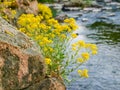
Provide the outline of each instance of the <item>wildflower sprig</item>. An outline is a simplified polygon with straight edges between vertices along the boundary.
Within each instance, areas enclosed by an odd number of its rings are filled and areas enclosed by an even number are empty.
[[[52,62],[50,63],[52,64],[48,64],[48,58],[47,61],[48,69],[51,68],[48,73],[49,75],[51,71],[52,72],[58,73],[58,70],[60,73],[60,70],[57,69],[60,68],[64,65],[62,65],[63,59],[65,58],[64,51],[67,49],[64,46],[65,43],[68,37],[66,36],[68,35],[75,29],[77,28],[76,23],[75,25],[74,19],[70,18],[70,20],[68,19],[66,19],[70,21],[69,22],[68,21],[66,25],[66,22],[61,24],[56,20],[54,18],[46,19],[44,20],[42,15],[35,16],[32,14],[24,14],[20,16],[18,20],[19,30],[23,32],[34,39],[39,45],[42,53],[44,56],[45,57],[49,58],[49,62]],[[69,24],[73,23],[72,24],[72,25]],[[50,60],[51,58],[51,61]]]
[[[86,43],[82,40],[78,40],[77,42],[71,44],[71,45],[68,49],[70,50],[66,51],[65,55],[66,53],[66,58],[64,63],[65,65],[65,67],[63,67],[67,69],[63,69],[62,68],[61,74],[63,74],[63,77],[66,77],[65,74],[68,75],[68,73],[70,73],[78,69],[80,66],[81,65],[89,60],[90,56],[97,54],[97,50],[98,50],[97,46],[94,44]],[[85,70],[80,70],[79,68],[78,73],[80,76],[81,77],[85,77],[85,78],[89,77],[88,73],[88,69],[87,72],[85,68]],[[73,39],[75,38],[74,36]],[[69,53],[72,52],[74,53]],[[94,52],[96,53],[93,53]],[[70,68],[71,67],[73,68]]]

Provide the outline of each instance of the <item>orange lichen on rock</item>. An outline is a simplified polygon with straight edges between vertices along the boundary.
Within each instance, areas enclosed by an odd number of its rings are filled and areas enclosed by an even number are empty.
[[[29,90],[37,90],[37,85],[41,80],[45,78],[45,71],[46,73],[45,65],[43,57],[40,52],[39,49],[35,43],[28,37],[24,34],[15,29],[16,28],[9,24],[4,20],[0,17],[0,90],[22,90],[25,88],[27,88]],[[14,35],[10,35],[10,34],[5,32],[6,29],[8,33],[9,32],[13,34]]]

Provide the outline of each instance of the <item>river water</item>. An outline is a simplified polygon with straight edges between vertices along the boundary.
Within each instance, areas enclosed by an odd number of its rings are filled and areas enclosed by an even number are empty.
[[[67,86],[67,90],[120,90],[120,25],[109,24],[104,22],[97,22],[93,24],[88,27],[84,25],[82,25],[78,18],[77,22],[80,28],[76,31],[79,35],[73,42],[80,39],[90,43],[94,43],[97,44],[98,48],[98,54],[90,58],[90,60],[78,68],[82,69],[87,68],[89,71],[89,78],[80,78],[76,73],[76,71],[75,71],[68,77],[72,78],[76,78],[77,80],[73,82],[72,82]]]
[[[70,78],[68,79],[75,78],[76,80],[67,85],[67,90],[120,90],[120,3],[116,3],[112,2],[114,3],[108,3],[108,5],[105,5],[101,8],[87,8],[83,10],[72,12],[74,11],[63,12],[67,15],[76,19],[79,26],[79,28],[76,32],[79,34],[77,38],[70,42],[72,43],[77,41],[78,40],[83,40],[86,42],[93,43],[97,45],[98,47],[98,54],[90,58],[90,60],[79,67],[79,69],[85,69],[85,68],[89,70],[89,78],[80,78],[80,77],[77,73],[77,71],[72,72],[68,77]]]

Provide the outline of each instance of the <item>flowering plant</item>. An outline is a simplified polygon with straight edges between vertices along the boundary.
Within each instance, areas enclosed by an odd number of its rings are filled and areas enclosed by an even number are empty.
[[[75,33],[72,32],[78,28],[78,27],[74,19],[73,18],[69,18],[65,19],[63,23],[59,23],[58,21],[53,18],[52,19],[52,14],[50,8],[42,4],[38,4],[39,13],[38,15],[30,14],[23,14],[18,18],[17,25],[19,30],[24,33],[30,37],[40,46],[40,50],[42,54],[43,54],[47,69],[46,74],[46,75],[51,77],[55,77],[59,79],[63,79],[62,78],[66,79],[67,75],[73,71],[79,68],[79,66],[86,62],[89,58],[92,55],[97,54],[97,47],[95,44],[85,43],[84,41],[80,40],[70,45],[67,42],[77,37],[78,35]],[[82,77],[88,77],[88,70],[86,69],[82,70],[78,70],[78,74]],[[68,47],[69,51],[66,51]],[[74,53],[69,53],[69,52],[73,52]],[[72,68],[68,68],[71,67],[72,65]]]

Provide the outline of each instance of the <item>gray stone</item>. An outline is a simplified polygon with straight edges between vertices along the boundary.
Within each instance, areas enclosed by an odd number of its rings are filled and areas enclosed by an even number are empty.
[[[102,10],[112,10],[112,7],[103,7]]]
[[[84,22],[88,21],[88,18],[82,18],[82,22]]]
[[[115,13],[111,13],[107,16],[112,17],[110,16],[115,16]]]
[[[100,12],[101,10],[101,8],[97,8],[93,9],[93,12]]]
[[[100,16],[99,19],[107,19],[107,16]]]
[[[38,90],[66,90],[66,88],[64,84],[59,80],[55,78],[48,78],[44,80],[40,83],[39,88]]]
[[[39,47],[28,37],[24,34],[20,32],[14,27],[8,23],[3,19],[0,16],[0,90],[22,90],[26,88],[26,90],[35,90],[38,88],[37,83],[39,83],[43,78],[44,80],[45,72],[45,66],[44,62],[43,57],[40,52],[39,49]]]
[[[67,17],[68,19],[68,15],[64,14],[62,14],[57,16],[54,18],[60,22],[63,22]]]
[[[104,0],[105,3],[111,3],[113,1],[111,0]]]

